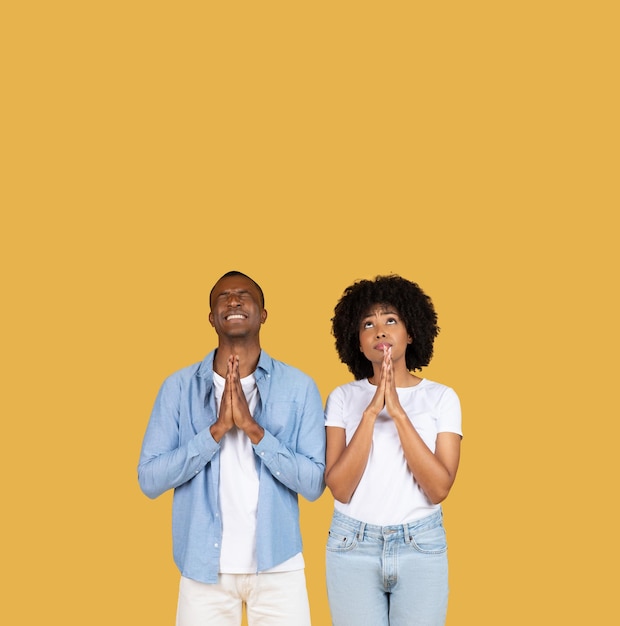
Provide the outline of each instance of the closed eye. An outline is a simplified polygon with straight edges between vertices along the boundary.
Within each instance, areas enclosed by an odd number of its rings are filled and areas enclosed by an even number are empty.
[[[228,298],[233,295],[240,299],[247,299],[251,294],[247,291],[226,291],[217,295],[217,299],[223,300]]]

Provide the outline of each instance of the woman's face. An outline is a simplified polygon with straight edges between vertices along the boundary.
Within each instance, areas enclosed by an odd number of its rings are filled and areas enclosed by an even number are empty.
[[[388,304],[374,304],[360,320],[359,336],[360,348],[364,355],[370,362],[378,364],[382,362],[384,351],[388,346],[392,348],[392,362],[404,359],[407,346],[412,343],[412,339],[408,332],[404,322],[395,308]]]

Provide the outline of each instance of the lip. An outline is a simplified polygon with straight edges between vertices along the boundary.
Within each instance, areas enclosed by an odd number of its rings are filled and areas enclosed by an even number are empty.
[[[387,347],[388,348],[392,347],[392,344],[386,342],[382,342],[377,344],[373,348],[380,351],[385,351],[383,350]]]
[[[225,321],[229,321],[234,320],[241,319],[243,320],[247,318],[247,315],[238,312],[234,312],[224,316]]]

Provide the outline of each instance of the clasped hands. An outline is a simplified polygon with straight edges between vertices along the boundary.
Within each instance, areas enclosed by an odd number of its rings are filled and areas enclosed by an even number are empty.
[[[371,401],[366,410],[372,417],[376,417],[384,408],[392,419],[404,415],[404,411],[398,397],[395,380],[391,355],[391,346],[384,348],[383,360],[381,365],[380,376],[375,393]]]
[[[241,384],[239,372],[239,356],[231,355],[228,359],[224,390],[220,404],[218,419],[211,427],[211,433],[215,440],[219,442],[223,436],[235,426],[246,433],[255,445],[263,437],[263,430],[254,419],[251,413]]]

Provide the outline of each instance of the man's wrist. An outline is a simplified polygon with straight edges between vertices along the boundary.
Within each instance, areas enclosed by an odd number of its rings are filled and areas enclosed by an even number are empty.
[[[245,433],[251,441],[253,445],[257,445],[262,439],[264,435],[264,430],[257,422],[253,420],[248,426],[248,427],[243,429]]]
[[[225,426],[218,420],[210,426],[210,431],[211,435],[218,444],[229,429]]]

